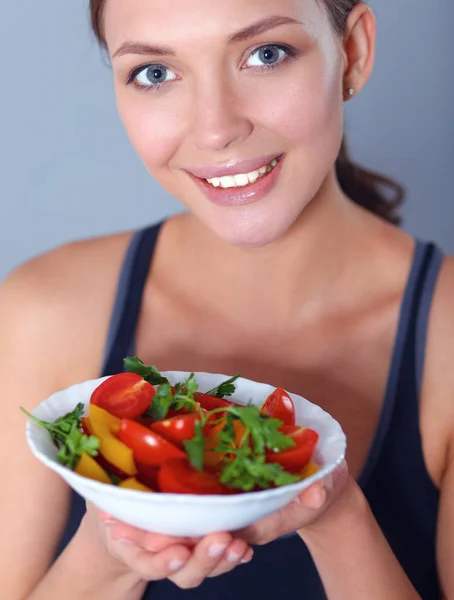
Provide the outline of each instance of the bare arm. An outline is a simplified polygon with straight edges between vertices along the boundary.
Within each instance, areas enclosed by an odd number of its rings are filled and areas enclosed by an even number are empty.
[[[313,525],[300,531],[300,535],[307,545],[316,565],[329,600],[383,600],[416,600],[420,598],[398,562],[371,512],[366,500],[356,484],[351,479],[346,490],[333,507]]]
[[[87,296],[86,258],[81,247],[63,249],[29,263],[11,275],[0,287],[0,415],[0,450],[2,457],[0,464],[1,498],[0,575],[3,595],[10,600],[19,600],[26,597],[43,577],[49,568],[68,517],[70,494],[66,485],[60,478],[40,464],[32,455],[25,441],[25,417],[19,410],[20,405],[30,410],[52,393],[79,381],[98,376],[103,336],[102,328],[106,328],[111,298],[107,298],[109,289],[105,282],[100,282],[101,293],[92,285],[91,296]],[[115,279],[112,275],[112,293]]]

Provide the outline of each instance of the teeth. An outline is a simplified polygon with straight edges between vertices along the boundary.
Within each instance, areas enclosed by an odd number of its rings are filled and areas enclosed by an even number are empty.
[[[249,174],[248,173],[248,177],[249,183],[253,183],[258,180],[259,176],[260,176],[258,172],[259,171],[255,171]]]
[[[234,177],[230,176],[220,177],[220,184],[222,188],[227,188],[236,187]]]
[[[207,179],[208,182],[215,187],[220,187],[226,189],[236,187],[242,187],[255,182],[261,177],[276,167],[278,163],[278,159],[274,159],[273,161],[257,170],[247,174],[240,174],[232,176],[228,176],[217,178]]]

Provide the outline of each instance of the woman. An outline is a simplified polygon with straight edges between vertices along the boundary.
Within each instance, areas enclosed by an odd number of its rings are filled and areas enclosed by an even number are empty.
[[[185,0],[91,0],[94,29],[111,56],[119,112],[133,145],[153,177],[187,206],[188,212],[147,230],[67,245],[23,265],[4,281],[0,295],[2,426],[0,437],[3,525],[0,547],[3,595],[10,600],[184,598],[249,598],[254,595],[337,600],[386,600],[454,598],[454,519],[454,375],[449,362],[454,349],[454,262],[431,245],[417,242],[394,226],[397,205],[380,196],[381,179],[351,166],[342,144],[343,103],[359,94],[371,74],[374,60],[375,20],[368,6],[352,0]],[[120,371],[122,357],[132,352],[164,369],[238,373],[301,393],[339,419],[347,435],[349,475],[345,469],[325,485],[312,487],[288,508],[239,533],[222,532],[199,540],[177,539],[137,531],[82,503],[57,477],[37,464],[25,444],[19,403],[31,409],[48,394],[77,382]],[[127,198],[124,208],[134,210],[133,199]]]

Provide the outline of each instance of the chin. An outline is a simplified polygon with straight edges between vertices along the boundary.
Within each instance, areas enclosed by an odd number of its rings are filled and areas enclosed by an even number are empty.
[[[304,208],[300,206],[291,211],[288,207],[279,206],[275,211],[266,210],[266,207],[261,207],[259,202],[256,207],[249,205],[246,210],[228,209],[225,214],[215,219],[211,219],[206,224],[214,234],[230,245],[241,248],[259,248],[271,245],[285,236],[298,219]]]

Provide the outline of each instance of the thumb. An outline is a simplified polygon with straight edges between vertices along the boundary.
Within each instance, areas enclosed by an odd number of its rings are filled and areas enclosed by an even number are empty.
[[[314,484],[302,492],[297,498],[297,503],[302,505],[306,508],[313,510],[319,510],[323,506],[327,499],[327,491],[323,481],[319,481]]]

